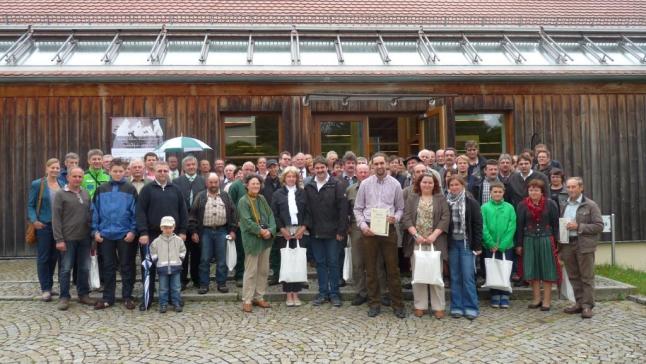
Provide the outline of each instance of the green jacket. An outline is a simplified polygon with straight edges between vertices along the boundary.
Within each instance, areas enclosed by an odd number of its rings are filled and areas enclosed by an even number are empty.
[[[228,193],[232,200],[235,206],[236,205],[237,206],[239,201],[247,192],[246,188],[244,184],[241,180],[234,180],[236,181],[232,182],[230,187],[229,188]]]
[[[483,244],[486,249],[491,249],[497,246],[500,251],[506,251],[514,246],[514,236],[516,228],[516,214],[512,205],[504,201],[498,203],[490,199],[487,203],[481,206],[481,210],[483,218]]]
[[[103,169],[95,170],[90,168],[86,171],[81,187],[87,191],[91,200],[92,200],[95,193],[99,186],[102,184],[110,181],[110,177]]]
[[[242,242],[245,254],[250,255],[259,255],[265,249],[270,247],[276,235],[276,224],[272,210],[263,196],[259,194],[256,200],[256,209],[260,216],[260,223],[265,224],[273,236],[269,239],[265,240],[260,235],[260,226],[256,221],[252,213],[251,208],[250,201],[246,192],[237,204]]]

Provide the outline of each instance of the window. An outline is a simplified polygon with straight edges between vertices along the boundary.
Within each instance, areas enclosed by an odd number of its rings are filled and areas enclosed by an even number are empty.
[[[275,115],[258,115],[254,116],[224,116],[224,154],[226,159],[243,161],[256,159],[261,156],[268,156],[276,157],[279,152],[279,116]]]
[[[456,128],[456,147],[460,154],[465,152],[465,142],[469,140],[475,140],[479,145],[479,153],[486,157],[496,158],[506,150],[505,131],[505,113],[481,113],[477,114],[455,114]]]

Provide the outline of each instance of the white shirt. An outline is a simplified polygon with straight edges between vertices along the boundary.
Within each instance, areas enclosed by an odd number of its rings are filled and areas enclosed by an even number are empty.
[[[317,185],[317,191],[321,191],[320,190],[328,181],[330,177],[330,176],[328,173],[326,179],[322,182],[319,181],[318,178],[315,177],[315,181]]]
[[[567,218],[571,221],[576,221],[576,213],[582,201],[583,195],[582,193],[577,199],[573,201],[568,197],[567,204],[563,213],[563,218]],[[575,230],[569,230],[569,236],[575,237],[578,236],[578,232]]]
[[[523,175],[521,171],[520,174],[524,181],[526,181],[527,178],[533,174],[533,170],[531,168],[529,172],[527,175]]]

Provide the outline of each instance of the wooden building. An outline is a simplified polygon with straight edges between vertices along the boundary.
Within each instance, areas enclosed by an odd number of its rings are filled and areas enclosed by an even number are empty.
[[[0,161],[0,256],[34,255],[34,250],[23,243],[28,182],[42,175],[44,160],[73,151],[79,153],[83,164],[86,151],[97,147],[109,152],[113,142],[112,117],[148,117],[165,119],[165,136],[194,135],[216,148],[203,156],[212,160],[217,157],[238,161],[254,159],[261,155],[276,156],[282,150],[320,153],[331,149],[367,155],[379,151],[406,156],[424,147],[436,149],[454,145],[461,150],[466,139],[479,139],[482,154],[518,153],[540,142],[546,143],[569,175],[583,176],[588,194],[600,204],[603,212],[617,214],[618,240],[646,240],[646,165],[643,158],[646,143],[646,8],[634,8],[632,0],[598,5],[592,10],[576,1],[555,6],[556,16],[530,7],[518,8],[499,14],[478,0],[475,7],[463,8],[462,3],[406,1],[301,1],[250,1],[251,6],[234,13],[217,11],[227,1],[195,1],[169,15],[163,9],[172,2],[158,0],[152,12],[139,3],[126,11],[98,12],[94,1],[76,2],[51,10],[44,1],[26,1],[26,9],[0,9],[0,145],[4,153]],[[421,16],[439,7],[445,16]],[[268,4],[283,4],[273,12]],[[115,8],[130,2],[114,1]]]

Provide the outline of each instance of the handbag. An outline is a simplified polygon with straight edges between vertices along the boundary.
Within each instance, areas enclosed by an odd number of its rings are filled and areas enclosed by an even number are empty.
[[[486,281],[482,288],[497,289],[511,293],[512,289],[510,277],[512,272],[513,264],[512,260],[507,260],[504,253],[502,255],[502,259],[495,259],[495,255],[491,258],[485,258]]]
[[[345,254],[343,266],[343,272],[342,276],[343,280],[347,281],[352,279],[353,272],[352,261],[351,246],[349,246],[343,249],[345,249]]]
[[[26,228],[25,236],[25,240],[28,245],[34,245],[37,241],[36,233],[36,229],[33,223],[28,222]],[[45,183],[45,177],[41,178],[39,193],[37,200],[36,215],[38,221],[39,215],[41,207],[44,190]]]
[[[226,252],[226,264],[230,272],[234,270],[237,263],[237,254],[235,240],[233,239],[227,239]]]
[[[419,249],[415,249],[413,255],[414,268],[412,284],[426,284],[440,286],[444,286],[442,275],[442,268],[441,251],[436,251],[431,243],[431,250],[422,250],[422,246],[420,243]]]
[[[300,241],[296,239],[296,248],[289,248],[289,240],[287,243],[286,247],[280,249],[281,257],[281,262],[279,278],[279,282],[292,283],[307,282],[307,265],[306,248],[300,247]]]
[[[90,256],[91,259],[89,279],[90,289],[94,290],[100,288],[100,281],[99,268],[98,259],[96,254]]]
[[[576,303],[576,301],[572,285],[567,274],[565,267],[562,267],[562,280],[560,288],[560,295],[568,300],[573,303]]]

